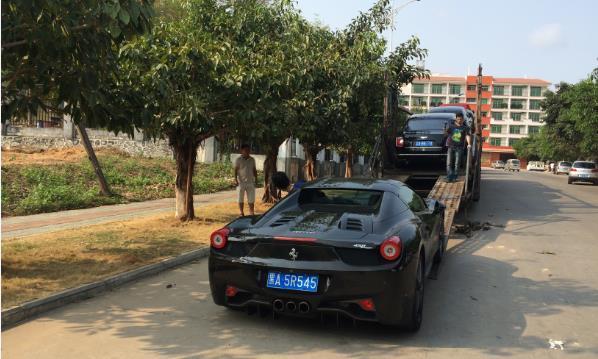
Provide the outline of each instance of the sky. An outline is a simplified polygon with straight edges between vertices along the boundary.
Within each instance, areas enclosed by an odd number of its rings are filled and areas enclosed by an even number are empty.
[[[415,35],[421,39],[421,47],[428,49],[429,53],[425,65],[431,72],[461,76],[477,73],[477,64],[482,63],[484,74],[499,77],[517,77],[540,78],[552,83],[575,82],[585,78],[598,64],[598,0],[423,0],[407,4],[396,13],[393,40],[395,46]],[[320,22],[334,29],[342,29],[361,11],[367,11],[376,0],[294,0],[306,19]],[[393,5],[398,8],[408,0],[396,0]],[[387,40],[391,34],[385,33]]]

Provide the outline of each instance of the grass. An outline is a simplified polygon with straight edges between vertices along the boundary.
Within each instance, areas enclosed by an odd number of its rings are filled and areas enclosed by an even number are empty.
[[[115,196],[107,197],[100,195],[97,181],[90,162],[81,152],[70,149],[68,153],[54,151],[44,155],[39,153],[28,154],[3,151],[2,180],[2,215],[7,216],[24,215],[90,207],[111,204],[124,203],[174,197],[175,162],[169,159],[147,158],[130,156],[113,151],[98,151],[98,157],[107,180]],[[195,194],[211,193],[233,188],[232,166],[228,163],[218,163],[208,164],[198,163],[195,170],[193,186]]]
[[[18,304],[38,298],[42,298],[62,290],[98,280],[198,248],[209,244],[210,233],[236,218],[238,210],[236,203],[204,206],[197,211],[197,219],[190,222],[180,222],[171,215],[161,215],[126,221],[67,230],[17,239],[2,241],[2,308],[8,308]],[[256,212],[261,213],[267,210],[268,206],[256,203]]]

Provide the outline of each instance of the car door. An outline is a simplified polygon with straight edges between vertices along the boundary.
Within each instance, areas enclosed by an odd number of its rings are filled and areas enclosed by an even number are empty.
[[[402,186],[399,190],[399,197],[404,203],[408,205],[412,212],[420,219],[419,228],[422,240],[424,244],[426,258],[431,258],[435,253],[435,251],[438,247],[438,243],[434,243],[436,237],[434,234],[438,227],[436,215],[431,211],[430,211],[421,197],[407,186]],[[426,263],[430,266],[433,262],[429,259]]]

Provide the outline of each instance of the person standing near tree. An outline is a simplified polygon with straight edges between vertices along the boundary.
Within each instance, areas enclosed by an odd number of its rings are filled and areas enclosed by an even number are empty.
[[[246,193],[250,216],[254,214],[255,191],[257,180],[257,171],[254,158],[250,156],[250,146],[247,144],[243,144],[240,149],[241,156],[236,159],[234,169],[235,185],[237,186],[240,215],[244,217],[244,198]]]
[[[456,114],[455,123],[445,129],[445,134],[447,137],[447,164],[446,162],[447,170],[447,176],[446,178],[447,182],[454,182],[457,178],[464,146],[466,141],[469,150],[471,143],[471,138],[468,127],[464,123],[464,119],[462,113]]]

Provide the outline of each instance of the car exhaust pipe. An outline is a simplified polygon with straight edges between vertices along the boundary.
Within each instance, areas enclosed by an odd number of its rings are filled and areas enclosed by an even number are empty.
[[[273,310],[276,312],[283,312],[284,310],[284,303],[281,299],[277,299],[273,301]]]
[[[310,305],[308,302],[304,301],[303,301],[299,303],[298,308],[299,312],[302,314],[307,314],[310,310]]]
[[[297,304],[293,301],[288,301],[286,304],[286,310],[290,312],[295,312],[297,309]]]

